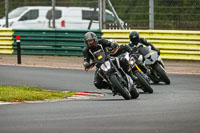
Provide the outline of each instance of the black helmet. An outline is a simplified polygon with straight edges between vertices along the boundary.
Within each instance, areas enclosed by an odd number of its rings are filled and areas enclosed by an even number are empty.
[[[129,37],[130,41],[135,45],[139,42],[139,33],[135,31],[131,31],[133,32],[130,32]]]
[[[111,42],[111,47],[109,49],[111,55],[114,55],[116,52],[117,54],[117,52],[119,49],[120,48],[116,41],[113,39],[111,39],[107,41]]]
[[[87,32],[84,36],[84,40],[85,42],[88,47],[94,47],[98,44],[98,40],[96,34],[92,32]]]

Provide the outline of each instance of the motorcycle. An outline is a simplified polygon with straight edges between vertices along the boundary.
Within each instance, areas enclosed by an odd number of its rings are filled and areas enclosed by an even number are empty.
[[[143,44],[139,44],[137,47],[137,51],[142,55],[143,55],[144,59],[144,63],[143,65],[139,65],[144,69],[142,69],[144,73],[146,73],[154,83],[164,82],[166,84],[170,84],[170,80],[167,75],[165,69],[163,60],[159,56],[157,51],[151,49],[151,47],[144,47]]]
[[[138,78],[138,81],[136,83],[139,89],[140,87],[144,92],[153,93],[153,90],[151,86],[150,87],[149,77],[144,73],[143,72],[140,67],[141,65],[141,63],[143,59],[142,55],[133,53],[131,54],[130,55],[130,60],[131,60],[130,62],[134,61],[135,62],[134,65],[130,65],[132,66],[132,71],[134,75]]]
[[[134,99],[138,98],[139,94],[137,90],[134,88],[134,84],[133,81],[130,76],[125,73],[120,65],[120,61],[119,63],[120,58],[126,58],[128,53],[124,54],[121,55],[117,57],[113,57],[108,54],[110,53],[105,52],[102,46],[102,45],[99,46],[102,47],[98,50],[94,52],[89,51],[92,55],[94,58],[93,62],[91,65],[91,67],[96,66],[97,70],[97,72],[111,87],[111,91],[113,92],[113,96],[117,95],[116,94],[120,95],[126,100]]]

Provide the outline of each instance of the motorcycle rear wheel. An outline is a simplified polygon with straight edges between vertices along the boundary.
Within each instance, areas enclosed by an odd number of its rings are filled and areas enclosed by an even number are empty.
[[[117,92],[121,94],[122,97],[126,100],[130,100],[131,99],[131,95],[129,91],[125,88],[123,87],[116,75],[112,75],[110,78],[110,80],[112,84],[117,91]]]

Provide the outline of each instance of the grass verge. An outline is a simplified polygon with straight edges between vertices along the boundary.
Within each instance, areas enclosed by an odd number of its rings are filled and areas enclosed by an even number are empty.
[[[49,91],[38,88],[22,87],[4,86],[0,86],[0,101],[8,102],[23,101],[35,101],[39,100],[54,99],[62,99],[68,97],[69,97],[75,94],[77,92],[59,92]]]

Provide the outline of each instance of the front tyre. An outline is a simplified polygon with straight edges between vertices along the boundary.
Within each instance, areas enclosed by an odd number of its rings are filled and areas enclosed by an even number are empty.
[[[165,84],[169,85],[170,83],[170,81],[167,75],[166,74],[166,73],[163,67],[159,64],[158,63],[155,67],[155,69],[160,77],[163,82],[164,80]]]
[[[124,87],[122,85],[119,81],[119,80],[116,75],[112,75],[110,78],[110,80],[113,86],[116,90],[117,92],[121,94],[122,97],[126,100],[130,100],[131,99],[131,95],[129,91]]]
[[[154,93],[153,92],[153,90],[149,83],[147,81],[138,70],[135,74],[135,75],[138,79],[138,80],[141,85],[144,92]]]
[[[130,90],[131,96],[132,97],[130,98],[135,99],[139,97],[139,92],[134,88],[132,88],[131,92]]]

